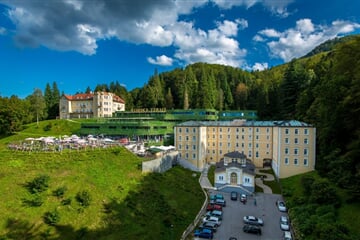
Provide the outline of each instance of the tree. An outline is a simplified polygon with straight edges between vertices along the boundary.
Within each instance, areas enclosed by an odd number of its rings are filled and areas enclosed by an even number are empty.
[[[41,90],[37,88],[36,88],[32,94],[26,98],[30,101],[31,105],[30,108],[36,117],[37,127],[39,124],[39,120],[46,118],[47,114],[46,113],[46,103],[44,99],[44,97]]]
[[[246,109],[246,103],[248,96],[248,90],[247,86],[243,83],[239,83],[236,88],[235,94],[236,104],[238,110],[242,109]]]
[[[173,109],[173,99],[172,95],[171,90],[169,87],[168,89],[165,101],[166,101],[165,104],[166,108],[169,109]]]

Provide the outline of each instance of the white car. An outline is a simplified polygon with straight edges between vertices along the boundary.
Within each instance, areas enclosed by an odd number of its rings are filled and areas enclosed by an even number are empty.
[[[285,231],[284,234],[284,238],[282,239],[287,240],[292,240],[292,236],[290,231]]]
[[[221,220],[217,217],[213,216],[205,216],[203,219],[203,223],[208,222],[212,222],[216,224],[218,226],[222,225],[221,224]]]
[[[287,210],[285,203],[282,201],[278,200],[276,203],[277,207],[278,207],[279,211],[284,212],[288,211]]]
[[[281,230],[288,231],[290,229],[289,222],[288,218],[285,216],[281,216],[280,219],[280,226]]]
[[[258,218],[254,216],[244,216],[243,220],[245,224],[256,225],[263,226],[264,224],[262,219],[260,218]]]

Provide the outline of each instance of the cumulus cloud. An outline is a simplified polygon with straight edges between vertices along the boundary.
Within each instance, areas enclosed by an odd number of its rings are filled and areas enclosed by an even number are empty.
[[[81,0],[61,0],[55,1],[50,4],[43,4],[42,1],[0,0],[10,7],[8,15],[16,26],[15,40],[20,47],[33,47],[42,46],[61,51],[77,51],[86,55],[96,54],[97,42],[102,39],[114,38],[136,44],[148,44],[153,46],[166,47],[170,46],[175,48],[175,54],[172,58],[167,56],[160,56],[153,58],[148,58],[148,62],[153,64],[168,65],[172,64],[174,57],[179,61],[186,64],[201,61],[237,66],[241,63],[241,58],[246,54],[245,50],[239,48],[239,42],[235,39],[239,31],[248,27],[248,21],[243,19],[217,21],[215,29],[205,30],[195,28],[192,22],[179,21],[179,16],[189,14],[196,8],[208,4],[208,0],[187,1],[151,0],[114,1],[102,0],[93,1]]]
[[[173,59],[164,55],[160,55],[162,56],[157,56],[155,59],[151,57],[148,57],[147,59],[149,63],[156,65],[167,66],[171,66],[173,63]]]
[[[253,71],[261,71],[267,69],[268,69],[268,63],[264,62],[265,63],[255,63],[252,68]]]
[[[269,0],[239,0],[235,1],[225,0],[212,0],[216,5],[223,9],[231,9],[232,7],[243,6],[247,8],[251,8],[253,6],[257,4],[261,4],[272,13],[280,17],[286,17],[290,14],[287,10],[287,6],[293,2],[295,1],[293,0],[283,0],[279,1]]]
[[[360,24],[351,22],[338,20],[333,22],[329,25],[317,25],[312,22],[311,19],[301,19],[296,22],[295,27],[287,29],[282,32],[277,31],[273,29],[266,29],[259,31],[257,35],[252,39],[260,41],[261,40],[266,42],[273,57],[280,58],[286,61],[306,55],[309,52],[315,47],[325,41],[353,31],[360,28]]]

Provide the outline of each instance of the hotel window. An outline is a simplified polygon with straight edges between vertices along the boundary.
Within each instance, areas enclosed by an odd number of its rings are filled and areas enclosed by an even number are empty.
[[[294,141],[295,144],[298,144],[298,138],[295,138]]]
[[[180,152],[179,154],[179,158],[183,157],[182,156]]]
[[[222,135],[220,134],[219,138],[222,139]]]
[[[188,144],[187,146],[186,144],[186,150],[190,149],[189,148]]]
[[[181,150],[182,149],[182,145],[180,144],[179,143],[178,149]]]
[[[298,165],[298,159],[296,157],[294,160],[294,165]]]
[[[228,128],[228,132],[230,132],[230,128]]]
[[[266,139],[269,140],[270,138],[269,134],[268,136],[267,134]]]
[[[244,132],[244,128],[242,128],[242,132]]]
[[[187,134],[189,131],[189,129],[187,127],[185,131],[186,131]]]
[[[266,132],[269,133],[269,128],[266,128]]]
[[[179,141],[183,140],[182,139],[182,136],[179,136]]]
[[[285,164],[288,165],[289,163],[289,159],[287,157],[283,160],[285,160]]]
[[[190,140],[189,139],[189,136],[185,136],[186,141]]]
[[[237,142],[236,145],[237,149],[239,146],[239,144]]]
[[[182,128],[181,128],[178,129],[180,134],[182,132]]]
[[[259,148],[259,144],[257,142],[256,144],[256,148]]]
[[[289,139],[287,138],[285,138],[285,144],[289,144]]]
[[[222,132],[222,128],[220,128],[219,131]]]
[[[228,148],[232,147],[231,146],[231,143],[228,143]]]
[[[215,139],[215,135],[213,135],[213,139]]]
[[[252,144],[250,143],[248,145],[250,149],[252,146]]]
[[[294,148],[294,155],[298,155],[298,148]]]
[[[289,129],[286,128],[285,130],[285,134],[289,134]]]
[[[239,135],[236,135],[236,139],[239,139]]]
[[[260,139],[259,138],[258,134],[257,136],[256,134],[256,140]]]
[[[219,147],[222,147],[222,142],[220,142],[219,145]]]
[[[196,141],[196,136],[193,136],[192,139],[194,141]]]
[[[308,149],[306,147],[304,150],[304,154],[305,156],[308,155]]]
[[[250,128],[248,130],[250,134],[252,132],[252,128]]]
[[[266,144],[266,148],[269,149],[269,144]]]
[[[215,154],[215,150],[213,150],[213,154]]]
[[[252,135],[249,135],[248,138],[250,141],[252,139]]]
[[[236,128],[236,132],[239,132],[239,130],[240,129]]]
[[[196,154],[194,152],[193,156],[193,159],[196,159]]]
[[[304,134],[307,135],[308,135],[308,129],[306,127],[304,130]]]
[[[285,154],[288,154],[289,153],[289,149],[287,148],[285,148]]]
[[[250,150],[248,155],[250,156],[248,157],[252,157],[252,152]]]
[[[213,142],[213,147],[215,147],[215,142]]]
[[[308,139],[306,138],[304,138],[304,144],[308,144]]]
[[[221,155],[222,154],[222,150],[219,150],[219,154]]]
[[[218,179],[221,181],[223,181],[223,176],[219,176]]]
[[[193,145],[193,150],[196,150],[196,145]]]
[[[215,128],[213,128],[213,132],[215,132]]]
[[[256,128],[256,132],[258,133],[259,132],[259,128]]]
[[[256,158],[260,157],[259,156],[259,152],[257,150],[256,152]]]
[[[296,129],[294,130],[295,134],[298,134],[300,132],[298,131],[300,130]]]
[[[244,148],[244,143],[241,144],[242,148]]]
[[[190,158],[189,157],[188,153],[185,154],[186,159]]]
[[[228,139],[232,138],[231,137],[231,135],[228,135]]]
[[[244,135],[242,135],[242,140],[244,140]]]
[[[193,128],[193,133],[196,133],[196,128]]]
[[[308,166],[308,159],[305,158],[303,161],[304,166]]]

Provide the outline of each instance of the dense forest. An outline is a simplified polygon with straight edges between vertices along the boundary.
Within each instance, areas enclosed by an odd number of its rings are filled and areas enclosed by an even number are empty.
[[[263,120],[268,119],[296,119],[313,124],[317,129],[317,157],[316,168],[321,175],[330,179],[338,186],[347,190],[351,197],[350,201],[358,202],[360,198],[360,134],[360,127],[358,123],[360,116],[360,36],[356,35],[343,40],[335,39],[318,48],[307,57],[293,60],[286,64],[262,71],[250,72],[228,66],[200,63],[194,64],[168,72],[158,73],[156,70],[143,87],[128,91],[117,82],[106,84],[99,84],[93,91],[102,90],[114,92],[125,99],[127,111],[133,108],[161,108],[174,109],[213,108],[219,110],[237,110],[254,109],[258,111],[259,118]],[[55,118],[58,113],[58,103],[61,96],[55,82],[51,87],[48,83],[42,95],[42,90],[36,89],[33,94],[24,99],[20,99],[15,96],[9,97],[0,97],[0,135],[6,135],[19,130],[23,124],[40,120]],[[92,91],[89,87],[84,92]]]

